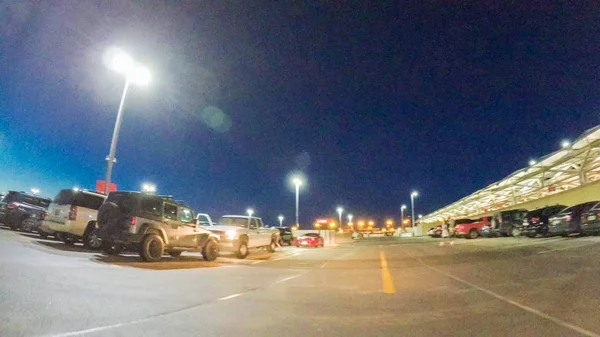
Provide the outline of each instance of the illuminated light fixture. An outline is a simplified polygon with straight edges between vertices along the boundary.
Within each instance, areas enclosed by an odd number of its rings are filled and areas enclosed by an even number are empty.
[[[563,149],[567,149],[571,147],[571,145],[572,145],[570,141],[565,139],[561,141],[561,146]]]
[[[529,162],[529,166],[533,166],[537,164],[537,161],[534,159],[530,159]]]

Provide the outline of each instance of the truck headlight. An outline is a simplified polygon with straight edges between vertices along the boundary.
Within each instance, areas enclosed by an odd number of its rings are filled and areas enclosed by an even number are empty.
[[[225,233],[228,239],[230,240],[234,240],[236,237],[236,231],[234,230],[230,230]]]

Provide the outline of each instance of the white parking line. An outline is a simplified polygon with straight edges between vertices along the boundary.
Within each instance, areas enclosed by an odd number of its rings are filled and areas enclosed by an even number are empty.
[[[217,299],[217,301],[222,301],[227,300],[238,297],[242,295],[242,293],[239,293],[235,294],[227,296]]]
[[[558,251],[566,250],[570,249],[574,249],[582,247],[594,245],[598,244],[598,242],[589,242],[587,243],[574,246],[559,248],[549,250],[540,252],[537,253],[540,254],[544,254],[553,252]]]
[[[492,291],[460,278],[445,272],[437,268],[427,264],[417,257],[403,251],[404,254],[414,259],[427,268],[452,279],[489,295],[495,298],[510,304],[530,313],[564,327],[590,337],[600,337],[600,334],[593,332],[551,316],[538,310],[505,297]]]
[[[293,279],[298,277],[302,275],[303,274],[297,274],[299,275],[295,275],[288,277],[285,278],[274,282],[272,283],[273,285],[285,282]]]

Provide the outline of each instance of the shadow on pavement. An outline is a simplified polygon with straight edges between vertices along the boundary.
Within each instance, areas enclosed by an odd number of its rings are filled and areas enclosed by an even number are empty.
[[[201,256],[187,256],[183,255],[177,258],[164,256],[160,262],[145,262],[137,255],[133,255],[125,254],[117,256],[111,255],[102,255],[98,254],[93,257],[92,260],[98,262],[121,266],[139,268],[139,269],[160,270],[192,269],[201,268],[212,268],[220,266],[217,260],[212,262],[204,261]]]
[[[93,251],[85,249],[82,245],[68,245],[62,242],[58,241],[52,241],[48,240],[48,241],[37,240],[36,243],[40,245],[44,246],[63,251],[76,252],[93,252]],[[39,239],[39,236],[35,237],[35,238]],[[25,236],[27,235],[21,234]]]

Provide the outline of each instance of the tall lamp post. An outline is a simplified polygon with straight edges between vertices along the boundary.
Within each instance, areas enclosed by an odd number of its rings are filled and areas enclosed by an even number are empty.
[[[137,63],[128,55],[121,51],[114,53],[109,65],[111,69],[125,75],[125,85],[122,94],[118,110],[111,143],[109,155],[106,159],[107,161],[107,167],[105,181],[105,193],[107,196],[110,191],[110,187],[112,171],[112,167],[116,161],[115,157],[118,138],[121,125],[125,100],[130,84],[146,85],[149,83],[151,76],[148,69]]]
[[[353,226],[352,223],[353,216],[352,214],[348,214],[348,226]]]
[[[418,192],[417,191],[413,191],[412,193],[411,191],[411,226],[414,227],[415,223],[414,206],[414,198],[418,196]]]
[[[282,226],[282,221],[284,220],[284,216],[283,215],[279,215],[278,217],[280,225],[281,228]]]
[[[341,207],[337,207],[337,209],[336,209],[339,215],[339,224],[341,230],[342,227],[342,218],[343,208]]]
[[[295,212],[296,222],[296,228],[299,229],[299,191],[300,187],[302,184],[302,180],[298,177],[294,177],[293,180],[292,180],[295,186],[296,206]]]

